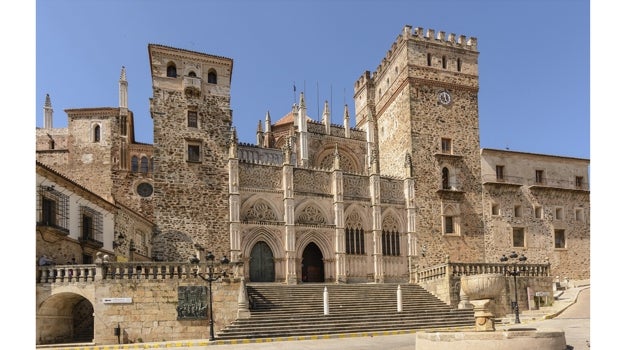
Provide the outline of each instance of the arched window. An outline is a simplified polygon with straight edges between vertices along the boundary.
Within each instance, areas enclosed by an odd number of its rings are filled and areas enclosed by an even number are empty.
[[[211,70],[208,74],[208,79],[207,81],[208,83],[217,84],[217,75],[215,71],[213,70]]]
[[[138,171],[139,161],[137,156],[132,156],[131,161],[131,172],[136,172]]]
[[[140,172],[145,174],[148,173],[148,158],[145,156],[144,155],[141,159],[140,166]]]
[[[449,172],[448,168],[444,167],[442,170],[442,188],[445,189],[450,189],[449,178]]]
[[[176,67],[174,63],[170,63],[167,67],[167,77],[177,77],[177,71]]]
[[[194,71],[190,71],[188,74],[189,77],[196,77],[196,73]]]
[[[50,150],[54,150],[55,148],[55,144],[54,140],[49,140],[49,148]]]
[[[398,225],[396,221],[393,217],[389,216],[383,219],[382,234],[382,254],[392,256],[400,256],[400,235],[398,231]]]
[[[461,72],[462,66],[462,62],[460,58],[458,58],[457,61],[457,71],[460,72]]]
[[[460,213],[458,204],[445,204],[442,215],[443,220],[442,224],[443,228],[443,234],[454,234],[459,235],[461,226],[460,223]]]
[[[346,254],[352,254],[363,255],[365,254],[364,243],[364,231],[362,227],[361,220],[357,213],[353,212],[354,213],[350,214],[346,221],[345,236],[345,250]]]
[[[442,59],[442,65],[443,69],[446,69],[447,67],[447,60],[446,56],[443,56]]]
[[[427,56],[427,66],[431,66],[432,64],[432,57],[430,53],[428,53]]]
[[[93,130],[93,142],[100,142],[101,136],[101,130],[99,125],[96,125]]]

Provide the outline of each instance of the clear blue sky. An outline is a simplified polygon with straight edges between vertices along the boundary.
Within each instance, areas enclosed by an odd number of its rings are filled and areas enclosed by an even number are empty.
[[[590,157],[590,60],[589,4],[588,0],[376,1],[371,0],[279,1],[163,1],[159,0],[109,1],[58,0],[36,2],[36,126],[43,126],[43,106],[46,92],[51,96],[55,127],[67,126],[66,108],[118,107],[118,83],[121,67],[126,66],[129,85],[129,108],[134,112],[137,141],[152,143],[152,123],[149,113],[151,86],[147,44],[154,43],[228,57],[234,60],[231,106],[240,141],[254,143],[258,121],[269,111],[274,122],[290,111],[293,100],[293,82],[299,92],[305,89],[309,116],[316,119],[325,99],[331,102],[333,123],[342,124],[342,112],[345,101],[353,117],[353,84],[365,70],[374,71],[405,24],[478,38],[480,81],[479,100],[481,147],[586,158]]]

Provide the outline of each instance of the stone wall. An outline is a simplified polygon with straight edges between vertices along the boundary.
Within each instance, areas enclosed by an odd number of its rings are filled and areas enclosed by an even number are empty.
[[[208,287],[207,283],[198,278],[184,277],[168,279],[108,279],[91,282],[57,283],[50,289],[51,284],[38,284],[36,292],[37,304],[37,344],[53,342],[55,337],[65,334],[72,335],[72,325],[65,321],[64,316],[72,317],[67,308],[87,302],[93,306],[93,316],[94,340],[95,344],[117,344],[118,340],[113,331],[118,325],[121,329],[121,340],[122,344],[209,338],[209,318],[195,319],[178,319],[178,288],[182,286],[203,286]],[[238,296],[241,284],[240,279],[227,279],[212,283],[214,328],[215,333],[235,320],[238,308]],[[112,302],[113,298],[118,298],[116,302]],[[208,306],[208,298],[204,302]]]
[[[552,276],[573,279],[587,279],[590,275],[590,199],[586,184],[582,182],[577,186],[575,176],[587,180],[588,160],[496,150],[482,150],[482,157],[484,184],[483,202],[486,256],[487,261],[496,262],[502,255],[514,250],[519,254],[524,254],[530,263],[550,263]],[[513,228],[523,229],[525,238],[517,247],[513,244]],[[555,230],[564,230],[565,242],[563,247],[555,247]],[[502,166],[504,170],[503,179],[496,179],[495,166]],[[544,176],[541,184],[536,181],[536,170],[541,170]]]
[[[105,108],[97,109],[88,109],[67,110],[69,120],[68,124],[70,137],[69,145],[70,157],[67,172],[71,174],[72,178],[86,187],[93,192],[107,199],[112,201],[112,160],[113,148],[118,146],[116,142],[119,130],[118,123],[119,110],[115,108]],[[94,140],[94,134],[97,125],[100,129],[100,140]]]
[[[232,61],[225,58],[154,45],[150,45],[153,92],[152,105],[154,129],[154,214],[157,235],[154,240],[154,252],[157,258],[172,261],[185,261],[197,252],[197,247],[204,248],[218,256],[229,254],[230,248],[229,236],[228,169],[227,162],[232,123],[229,90]],[[191,71],[202,77],[213,71],[217,73],[218,79],[216,84],[185,76]],[[199,147],[199,161],[188,159],[188,144]],[[176,77],[167,77],[165,73],[170,62],[175,62],[178,73]],[[197,126],[188,126],[188,114],[190,110],[197,114]],[[198,85],[187,85],[194,80]]]
[[[96,343],[113,344],[117,342],[113,329],[119,324],[122,330],[124,343],[150,342],[208,338],[209,320],[178,320],[176,307],[178,306],[178,286],[206,286],[206,284],[193,279],[189,280],[132,281],[132,280],[107,281],[97,285],[94,303]],[[220,282],[213,284],[213,311],[215,332],[233,321],[237,313],[237,300],[240,282]],[[103,304],[103,298],[123,298],[132,297],[132,304]]]

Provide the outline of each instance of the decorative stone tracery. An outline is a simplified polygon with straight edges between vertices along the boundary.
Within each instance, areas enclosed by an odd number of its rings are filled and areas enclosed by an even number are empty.
[[[320,210],[316,206],[309,205],[303,209],[297,218],[296,222],[299,224],[325,225],[327,223],[326,219]]]
[[[245,213],[243,219],[245,221],[275,222],[279,221],[277,216],[271,207],[266,201],[262,200],[257,200]]]

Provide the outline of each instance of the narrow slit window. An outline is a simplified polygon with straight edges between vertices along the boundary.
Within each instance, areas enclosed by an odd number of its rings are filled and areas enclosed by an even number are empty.
[[[100,125],[95,125],[94,129],[93,130],[93,141],[96,142],[100,142],[101,136],[101,130]]]

